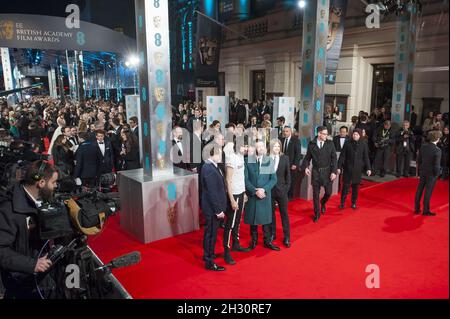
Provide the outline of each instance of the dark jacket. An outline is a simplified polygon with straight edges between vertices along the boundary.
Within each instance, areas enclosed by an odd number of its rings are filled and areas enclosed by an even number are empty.
[[[338,165],[339,169],[343,170],[343,178],[344,184],[361,184],[361,177],[364,172],[371,169],[369,157],[368,144],[364,141],[355,141],[353,140],[346,143],[341,153],[339,158]]]
[[[285,155],[280,155],[280,161],[276,172],[277,176],[277,183],[273,189],[272,188],[272,193],[276,193],[277,194],[281,197],[282,197],[284,193],[286,197],[290,188],[291,182],[291,171],[290,167],[289,158]]]
[[[66,174],[71,175],[72,175],[74,167],[74,155],[72,151],[70,150],[65,150],[63,146],[59,145],[54,145],[52,150],[52,154],[55,166],[61,171]]]
[[[288,156],[290,165],[294,165],[299,166],[300,162],[301,151],[300,147],[300,143],[297,137],[293,136],[292,135],[286,149],[284,149],[285,139],[284,137],[281,142],[282,144],[282,150],[284,154]]]
[[[419,152],[418,159],[419,170],[420,176],[430,177],[431,176],[436,177],[440,175],[441,171],[441,161],[442,151],[435,144],[431,143],[425,143],[421,148]]]
[[[414,153],[415,146],[414,135],[412,131],[413,130],[408,130],[406,133],[402,127],[397,133],[395,137],[396,143],[396,152],[399,153],[403,153],[407,152]],[[404,142],[406,142],[406,147],[404,146]]]
[[[33,298],[37,297],[33,273],[38,259],[39,252],[45,243],[39,239],[37,227],[31,225],[37,225],[37,209],[33,201],[26,193],[22,185],[16,184],[5,194],[1,195],[0,200],[0,268],[2,281],[6,289],[6,294],[10,297]]]
[[[76,165],[74,171],[74,178],[94,178],[98,177],[99,173],[99,166],[101,162],[101,155],[97,145],[89,141],[85,141],[79,146],[75,154]]]
[[[384,127],[380,127],[376,132],[373,137],[373,141],[378,148],[384,149],[390,147],[395,141],[395,137],[393,133],[391,127],[389,130],[385,130]]]
[[[201,177],[202,197],[201,204],[202,212],[206,215],[217,215],[221,213],[226,211],[227,207],[227,198],[225,181],[218,168],[215,167],[212,163],[208,161],[202,166],[201,173]]]
[[[312,183],[317,183],[319,182],[323,184],[330,182],[330,173],[337,173],[337,156],[335,148],[333,142],[329,140],[325,141],[322,149],[319,149],[317,142],[317,137],[308,144],[307,153],[300,166],[300,170],[304,170],[309,167],[311,160],[313,165],[312,170]]]
[[[96,140],[94,144],[97,148],[97,152],[99,153],[100,162],[99,173],[100,175],[104,174],[111,173],[113,169],[114,161],[113,148],[111,142],[109,138],[105,137],[104,141],[105,149],[104,156],[102,153],[100,149],[99,145],[97,141]]]
[[[338,135],[333,138],[333,142],[336,150],[336,152],[342,152],[342,149],[344,148],[341,148],[340,139],[341,138],[340,135]],[[349,136],[345,137],[345,141],[344,145],[345,147],[345,144],[349,142],[349,137],[347,137]]]
[[[122,155],[122,157],[124,161],[124,170],[129,170],[141,168],[140,167],[140,166],[139,145],[135,144],[137,145],[132,145],[129,152],[124,155]]]

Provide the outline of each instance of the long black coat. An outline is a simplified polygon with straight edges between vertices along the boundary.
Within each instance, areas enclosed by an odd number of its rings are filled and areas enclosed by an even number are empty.
[[[343,178],[344,184],[360,184],[363,172],[371,169],[369,157],[368,146],[367,142],[361,141],[357,141],[351,140],[345,144],[339,158],[338,165],[339,169],[343,170]]]
[[[319,149],[317,142],[317,136],[314,140],[310,141],[308,145],[307,152],[302,162],[300,167],[300,171],[302,171],[309,167],[311,160],[312,162],[312,173],[311,184],[314,185],[314,184],[325,185],[331,182],[330,179],[331,172],[336,174],[337,168],[337,156],[333,141],[327,140],[325,141],[322,149]]]

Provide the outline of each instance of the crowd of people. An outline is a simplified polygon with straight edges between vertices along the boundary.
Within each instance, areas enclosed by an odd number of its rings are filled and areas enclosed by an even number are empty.
[[[15,108],[8,107],[4,102],[1,107],[0,131],[9,132],[9,138],[22,141],[37,153],[48,152],[61,177],[72,176],[76,179],[77,183],[92,187],[101,175],[116,171],[140,168],[138,133],[138,120],[135,116],[127,120],[124,111],[123,103],[88,100],[83,103],[68,101],[64,102],[45,96],[36,96],[24,102],[20,102]],[[46,139],[50,145],[45,145]]]
[[[342,181],[340,209],[344,209],[348,194],[352,189],[351,208],[357,209],[358,192],[362,176],[377,173],[382,177],[394,166],[396,176],[421,175],[421,180],[418,195],[419,203],[424,189],[426,193],[424,215],[429,214],[429,199],[435,182],[419,172],[421,163],[440,160],[429,173],[434,177],[448,178],[448,114],[429,114],[423,123],[419,123],[415,112],[396,129],[391,123],[387,107],[376,108],[372,114],[362,111],[351,119],[351,126],[341,125],[342,115],[337,108],[327,107],[323,125],[317,128],[317,135],[308,145],[306,153],[302,155],[298,124],[294,127],[286,126],[284,117],[277,117],[273,123],[273,100],[252,102],[232,98],[229,123],[214,121],[207,127],[207,111],[201,102],[184,102],[173,108],[171,157],[176,170],[182,169],[198,173],[200,206],[205,220],[204,243],[204,258],[206,270],[222,271],[226,269],[214,262],[218,227],[224,227],[224,259],[227,264],[236,264],[231,252],[248,252],[258,245],[258,226],[262,226],[264,247],[276,251],[281,249],[277,244],[276,211],[280,214],[282,225],[282,245],[288,249],[292,244],[288,211],[289,202],[294,198],[302,173],[311,176],[314,206],[314,222],[318,222],[321,216],[326,213],[326,204],[331,195],[333,182],[337,179]],[[48,152],[60,178],[71,177],[80,185],[95,187],[103,174],[142,167],[139,150],[139,123],[136,117],[126,118],[124,103],[89,99],[81,103],[76,101],[62,101],[45,96],[36,96],[13,107],[1,102],[0,132],[2,139],[22,149],[28,144],[31,155]],[[249,228],[251,243],[249,247],[242,247],[239,242],[241,218]],[[423,143],[427,148],[431,144],[435,145],[425,157],[420,151]],[[411,173],[411,162],[417,160],[416,172]],[[320,200],[320,189],[324,187],[324,196]],[[416,202],[416,212],[420,212],[420,204]],[[300,114],[296,111],[296,124]]]

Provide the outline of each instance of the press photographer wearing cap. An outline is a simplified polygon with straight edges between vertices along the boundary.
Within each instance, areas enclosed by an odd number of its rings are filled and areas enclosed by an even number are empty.
[[[20,184],[16,184],[4,194],[0,194],[0,266],[1,276],[5,289],[5,299],[31,299],[40,298],[36,287],[35,274],[45,273],[51,266],[51,261],[44,256],[38,259],[39,252],[45,243],[39,238],[38,229],[38,217],[37,210],[43,203],[50,200],[57,185],[58,173],[54,167],[44,161],[35,161],[27,168],[24,179]],[[42,293],[48,298],[54,289],[50,277],[46,276],[40,279],[39,285]]]

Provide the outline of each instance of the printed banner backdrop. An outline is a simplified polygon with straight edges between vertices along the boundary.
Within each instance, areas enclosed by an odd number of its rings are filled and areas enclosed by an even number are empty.
[[[76,28],[70,29],[66,27],[66,18],[40,15],[14,14],[0,14],[0,47],[19,48],[30,48],[43,49],[66,50],[104,51],[113,52],[120,52],[124,54],[135,51],[136,43],[133,39],[113,30],[98,25],[83,21],[80,21],[80,28]]]
[[[274,101],[274,105],[273,116],[274,122],[278,117],[282,116],[286,119],[285,123],[286,125],[291,127],[292,128],[294,127],[295,117],[295,97],[275,97]]]
[[[408,9],[408,13],[401,17],[400,21],[397,22],[397,30],[396,57],[394,71],[394,80],[392,104],[392,108],[391,112],[392,116],[392,122],[400,124],[406,119],[410,119],[413,81],[413,75],[415,63],[416,45],[417,31],[418,21],[417,8],[411,5]]]
[[[220,26],[202,15],[197,15],[197,25],[196,48],[197,52],[196,65],[196,87],[218,87],[219,83],[218,75],[219,65],[220,50],[221,34],[221,30]],[[201,0],[200,11],[213,19],[217,20],[218,16],[218,1],[214,0]]]
[[[338,67],[342,45],[347,5],[347,0],[331,0],[330,6],[329,21],[329,28],[327,42],[327,56],[326,79],[326,83],[334,84],[336,80],[336,75]]]
[[[329,0],[320,0],[309,3],[305,8],[303,24],[301,86],[301,101],[299,121],[302,154],[306,154],[308,142],[314,138],[316,134],[317,127],[323,125],[323,115],[325,78],[326,56],[326,42],[328,33],[329,11]]]
[[[207,108],[207,126],[211,125],[214,120],[219,120],[223,128],[229,121],[229,96],[207,96],[206,104]]]

